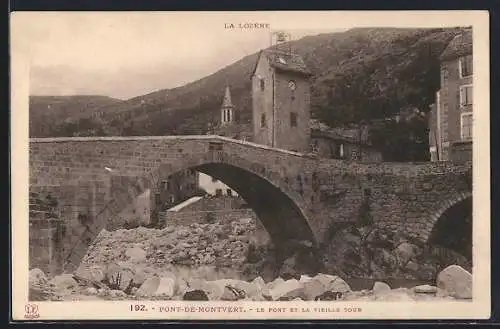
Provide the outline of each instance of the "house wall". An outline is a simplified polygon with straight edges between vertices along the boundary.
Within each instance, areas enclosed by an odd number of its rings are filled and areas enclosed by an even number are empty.
[[[222,195],[229,195],[228,190],[231,190],[231,195],[237,196],[238,194],[231,188],[222,182],[218,180],[213,181],[212,177],[203,173],[199,173],[199,187],[211,195],[216,195],[217,189],[221,189],[222,191]]]
[[[460,77],[459,58],[447,61],[441,63],[441,83],[439,109],[441,142],[443,151],[442,160],[451,160],[450,150],[451,144],[461,140],[461,113],[472,111],[472,106],[460,106],[460,86],[472,84],[472,76],[464,77]]]
[[[274,125],[276,142],[275,146],[279,148],[300,152],[305,152],[309,150],[310,136],[310,82],[300,75],[283,72],[275,72],[275,116]],[[296,112],[297,118],[297,126],[291,126],[291,114]],[[295,81],[296,85],[296,89],[292,91],[288,85],[291,80]]]
[[[198,174],[195,170],[189,169],[180,171],[170,176],[161,182],[160,181],[159,196],[152,196],[152,198],[156,198],[152,202],[159,204],[161,210],[167,209],[195,195],[198,190]]]
[[[254,76],[252,78],[252,104],[253,136],[253,141],[256,143],[266,145],[273,146],[272,132],[273,98],[273,72],[265,55],[259,57]],[[265,113],[266,119],[266,123],[265,127],[261,127],[261,115]],[[261,79],[265,82],[264,90],[261,90]]]
[[[382,162],[382,153],[369,146],[361,145],[333,139],[329,138],[324,138],[317,136],[312,138],[312,144],[316,145],[317,149],[317,153],[320,157],[329,158],[333,158],[344,159],[349,161],[370,162]],[[341,143],[343,146],[343,157],[341,158],[336,155],[336,151],[340,146]]]

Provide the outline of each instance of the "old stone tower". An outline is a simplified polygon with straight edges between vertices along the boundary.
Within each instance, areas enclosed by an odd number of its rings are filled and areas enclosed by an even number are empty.
[[[232,103],[230,91],[229,86],[227,85],[225,90],[225,94],[223,100],[221,108],[221,125],[231,124],[234,120],[234,106]]]
[[[309,78],[311,74],[300,56],[291,51],[275,49],[260,51],[252,76],[252,88],[253,134],[254,142],[278,148],[301,152],[305,152],[309,149],[310,139],[310,85]]]

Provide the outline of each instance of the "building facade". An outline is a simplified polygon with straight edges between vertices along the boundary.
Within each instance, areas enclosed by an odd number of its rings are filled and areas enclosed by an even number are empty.
[[[323,158],[331,158],[349,161],[366,162],[380,162],[383,160],[381,152],[371,144],[368,135],[368,127],[346,128],[332,128],[320,123],[315,120],[311,120],[311,148],[312,152]]]
[[[195,195],[199,192],[198,181],[198,172],[192,169],[188,169],[176,173],[170,176],[166,179],[160,182],[159,192],[155,196],[155,204],[159,207],[159,211],[165,210],[181,202],[186,200]]]
[[[431,105],[431,111],[429,117],[429,140],[431,161],[472,161],[473,96],[473,67],[472,44],[472,30],[467,30],[461,34],[456,36],[445,49],[441,56],[440,89],[436,93],[436,102]]]
[[[251,92],[252,98],[253,142],[274,147],[293,151],[304,152],[309,151],[310,137],[310,128],[309,124],[310,114],[310,83],[309,78],[311,74],[301,57],[289,51],[281,51],[277,49],[261,51],[251,77],[252,81],[252,88]]]

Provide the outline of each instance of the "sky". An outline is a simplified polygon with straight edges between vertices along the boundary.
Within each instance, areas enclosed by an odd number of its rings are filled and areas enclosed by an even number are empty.
[[[244,57],[270,45],[270,29],[239,29],[237,24],[248,22],[244,18],[232,15],[220,16],[198,16],[166,15],[159,13],[116,13],[112,16],[108,13],[45,13],[25,22],[22,27],[22,48],[29,53],[30,62],[30,95],[104,95],[121,99],[126,99],[162,89],[180,86],[208,75]],[[346,30],[337,27],[326,29],[291,30],[293,40],[304,36]],[[257,22],[267,23],[265,18]],[[225,27],[234,24],[234,29]]]

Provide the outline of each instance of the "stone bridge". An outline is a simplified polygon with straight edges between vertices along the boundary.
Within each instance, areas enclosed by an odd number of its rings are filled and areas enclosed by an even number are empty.
[[[366,164],[319,158],[310,154],[302,154],[218,136],[149,136],[145,137],[111,137],[30,139],[30,192],[49,192],[58,199],[60,209],[68,225],[60,261],[69,271],[79,264],[93,240],[109,221],[136,197],[148,189],[154,191],[159,188],[160,182],[175,172],[189,168],[205,173],[222,181],[239,193],[253,209],[277,246],[291,240],[309,241],[316,245],[323,243],[328,231],[340,223],[356,222],[370,217],[374,225],[395,231],[399,230],[425,243],[431,236],[436,223],[453,208],[471,206],[472,194],[472,164],[455,164],[443,162],[415,163],[378,163]]]

